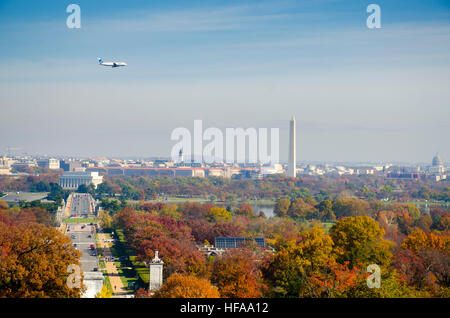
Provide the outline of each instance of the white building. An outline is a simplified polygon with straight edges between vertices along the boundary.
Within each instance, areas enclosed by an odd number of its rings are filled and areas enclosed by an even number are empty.
[[[56,169],[60,169],[60,161],[57,159],[53,158],[49,158],[47,159],[41,159],[37,161],[38,166],[45,168],[56,170]]]
[[[294,116],[292,116],[290,123],[290,127],[289,148],[289,159],[288,164],[287,175],[291,177],[296,177],[296,121]]]
[[[84,184],[86,185],[93,184],[95,188],[103,182],[103,176],[99,176],[98,172],[80,172],[66,172],[61,176],[59,178],[59,185],[64,189],[78,189],[79,185]]]
[[[268,175],[278,174],[282,174],[284,171],[284,170],[281,164],[275,164],[272,166],[264,166],[260,168],[260,171],[263,176]]]
[[[1,157],[0,158],[0,175],[7,175],[11,174],[11,165],[13,162],[14,161],[10,159],[5,156]]]

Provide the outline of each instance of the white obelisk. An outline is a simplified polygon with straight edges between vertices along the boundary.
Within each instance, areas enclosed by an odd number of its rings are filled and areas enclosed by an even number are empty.
[[[295,116],[292,116],[291,120],[290,121],[290,127],[289,148],[289,153],[288,172],[288,176],[292,177],[296,177],[296,123]]]

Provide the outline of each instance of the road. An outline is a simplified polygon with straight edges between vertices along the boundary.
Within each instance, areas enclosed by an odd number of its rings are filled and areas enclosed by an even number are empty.
[[[82,265],[82,272],[90,272],[97,271],[99,267],[98,264],[98,259],[96,254],[94,234],[95,229],[93,225],[86,225],[79,223],[74,224],[67,224],[67,229],[66,233],[72,240],[74,245],[82,254],[80,261]],[[94,249],[91,249],[90,246],[94,246]]]
[[[99,271],[99,264],[95,244],[95,224],[88,224],[88,219],[86,219],[86,223],[64,223],[61,227],[66,235],[70,237],[73,243],[73,246],[81,252],[81,256],[80,261],[81,265],[81,269],[84,274],[84,283],[87,289],[82,297],[95,297],[96,294],[101,291],[103,284],[103,275],[101,271]],[[67,209],[65,213],[72,217],[76,217],[78,222],[84,217],[89,217],[95,214],[95,205],[94,200],[90,194],[82,194],[74,193],[69,196],[67,204]]]
[[[86,194],[74,193],[71,198],[70,207],[70,216],[75,217],[87,217],[94,213],[95,212],[94,201],[91,195],[90,194]]]

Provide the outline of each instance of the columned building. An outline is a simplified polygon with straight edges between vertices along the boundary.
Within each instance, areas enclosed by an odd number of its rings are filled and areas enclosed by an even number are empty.
[[[82,184],[88,185],[93,184],[95,188],[103,182],[103,176],[99,176],[98,172],[66,172],[61,176],[59,178],[59,184],[63,189],[67,189],[76,190]]]

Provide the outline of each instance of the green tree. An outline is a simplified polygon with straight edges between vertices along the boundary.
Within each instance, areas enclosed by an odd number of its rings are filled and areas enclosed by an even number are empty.
[[[344,198],[342,199],[338,199],[333,202],[333,207],[335,215],[338,218],[349,216],[354,216],[369,215],[371,211],[369,202],[364,201],[359,199],[353,198]]]
[[[281,198],[277,200],[274,210],[274,214],[279,217],[284,217],[288,216],[288,211],[291,203],[289,199],[285,198]]]
[[[317,212],[317,209],[312,204],[308,203],[306,199],[296,198],[298,199],[293,200],[289,208],[288,212],[289,216],[294,217],[292,218],[309,219],[313,219]]]
[[[380,227],[379,223],[367,216],[358,216],[354,217],[345,217],[338,221],[329,231],[334,243],[334,250],[336,254],[338,262],[343,263],[346,261],[350,262],[350,265],[354,265],[358,262],[364,264],[376,264],[380,266],[389,264],[392,256],[390,249],[391,242],[382,238],[385,233],[384,229]]]
[[[108,212],[102,209],[99,212],[98,218],[99,224],[103,229],[108,229],[112,227],[112,218]]]
[[[318,206],[318,211],[320,212],[321,220],[324,221],[332,222],[336,221],[336,218],[334,213],[333,210],[332,202],[328,200],[324,200],[320,202]]]
[[[273,296],[292,297],[297,297],[305,292],[308,277],[318,273],[325,269],[332,252],[333,244],[331,237],[324,233],[323,227],[314,227],[306,231],[301,232],[299,241],[294,241],[280,242],[277,246],[278,252],[270,259],[262,265],[264,278],[269,282]]]

